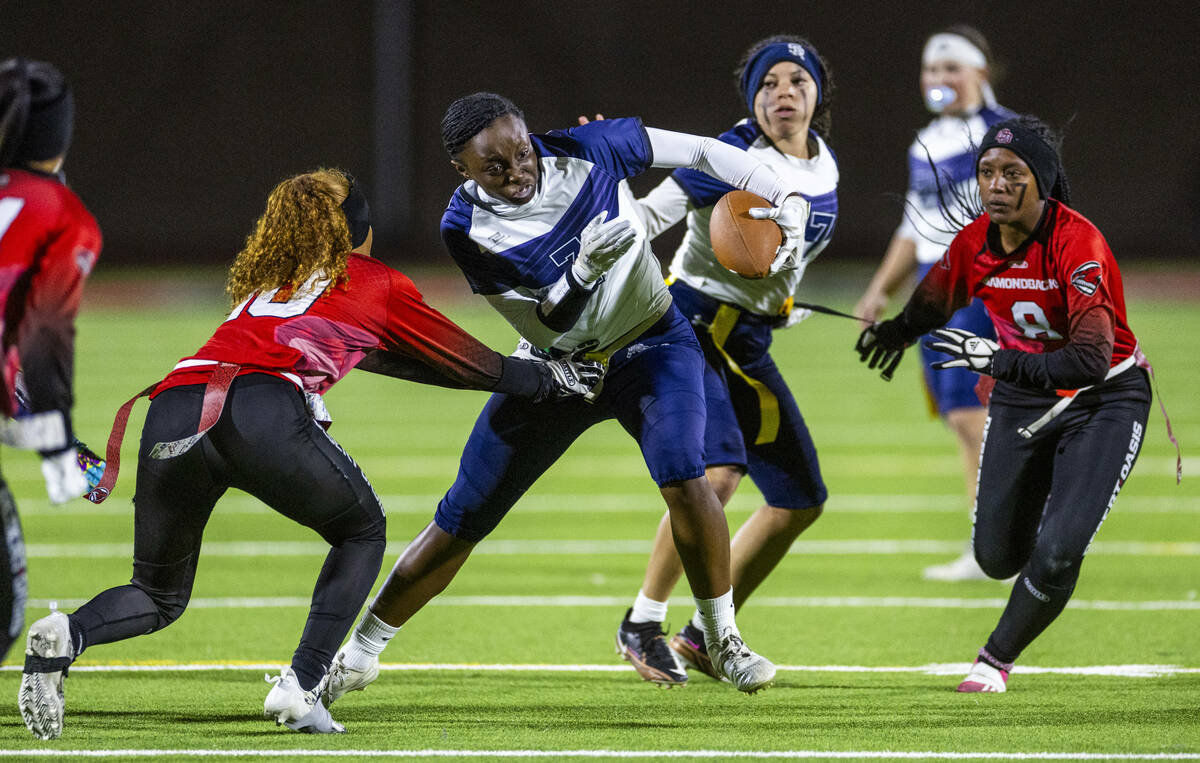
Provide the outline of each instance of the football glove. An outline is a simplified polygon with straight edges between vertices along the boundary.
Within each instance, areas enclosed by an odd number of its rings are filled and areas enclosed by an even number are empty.
[[[571,268],[575,280],[585,288],[589,289],[625,254],[632,248],[636,240],[636,232],[627,219],[617,219],[606,223],[607,211],[603,211],[590,221],[580,234],[580,251]]]
[[[773,276],[800,258],[805,239],[805,233],[811,209],[808,201],[798,194],[787,196],[781,205],[776,207],[753,207],[748,210],[749,216],[755,219],[773,219],[782,231],[783,239],[777,251],[776,256],[768,271],[768,275]]]
[[[576,395],[582,395],[589,399],[593,398],[593,390],[602,380],[605,370],[603,364],[595,361],[565,357],[560,359],[552,359],[541,361],[540,365],[544,380],[542,389],[532,401],[537,402],[560,399]]]
[[[62,504],[74,498],[81,497],[91,489],[85,471],[80,467],[78,450],[74,445],[54,454],[43,456],[41,467],[49,499],[52,504]]]
[[[999,348],[998,344],[991,340],[962,329],[952,328],[943,328],[932,331],[931,335],[939,341],[925,341],[925,348],[951,355],[953,359],[931,363],[930,367],[934,369],[967,368],[980,374],[991,375],[992,364],[994,354]]]
[[[907,346],[907,342],[900,322],[896,319],[891,319],[875,323],[863,330],[856,343],[855,349],[859,353],[861,361],[867,363],[869,369],[880,368],[880,377],[886,381],[891,380]]]
[[[534,402],[562,399],[574,395],[582,395],[590,402],[598,394],[606,368],[602,362],[583,359],[583,355],[592,345],[582,347],[570,356],[555,359],[548,353],[534,346],[526,339],[522,338],[511,356],[534,363],[541,381],[538,392],[530,399]]]
[[[105,460],[77,439],[73,442],[77,451],[76,462],[78,467],[83,473],[88,485],[89,491],[95,488],[102,479],[107,465]]]

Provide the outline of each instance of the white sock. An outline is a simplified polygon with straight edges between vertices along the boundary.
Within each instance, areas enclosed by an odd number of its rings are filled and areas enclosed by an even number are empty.
[[[368,667],[375,657],[381,654],[390,640],[400,628],[391,626],[379,619],[368,609],[364,614],[359,624],[353,632],[350,640],[342,651],[343,662],[349,669],[362,670]]]
[[[734,608],[731,589],[718,598],[708,599],[695,598],[699,623],[693,622],[705,633],[706,643],[711,644],[719,643],[723,638],[731,634],[739,635],[734,616]]]
[[[645,596],[642,590],[639,590],[628,620],[633,623],[660,622],[665,621],[668,609],[668,601],[656,601]]]

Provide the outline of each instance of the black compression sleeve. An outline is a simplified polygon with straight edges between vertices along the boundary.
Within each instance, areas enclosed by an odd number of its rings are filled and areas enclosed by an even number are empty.
[[[1078,319],[1067,345],[1053,352],[1033,353],[1010,349],[999,350],[994,354],[991,375],[995,378],[1023,387],[1042,390],[1075,389],[1103,381],[1110,367],[1113,353],[1114,329],[1111,313],[1103,309],[1091,309]]]
[[[533,361],[505,356],[502,361],[502,367],[501,376],[493,391],[499,393],[504,393],[532,399],[539,398],[543,388],[544,380],[544,374],[540,363]]]

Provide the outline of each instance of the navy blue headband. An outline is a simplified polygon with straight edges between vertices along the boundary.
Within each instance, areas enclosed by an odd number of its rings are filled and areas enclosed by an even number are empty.
[[[810,74],[816,85],[818,106],[822,101],[824,86],[824,72],[816,51],[802,44],[793,42],[780,42],[767,45],[755,53],[746,64],[742,77],[741,86],[750,113],[754,115],[754,99],[768,71],[776,64],[782,61],[791,61],[803,67]]]
[[[1029,166],[1035,177],[1038,187],[1039,198],[1045,199],[1049,196],[1058,178],[1059,157],[1057,151],[1034,131],[1024,127],[1017,120],[1006,120],[993,125],[984,136],[977,155],[976,169],[985,152],[991,148],[1004,148],[1014,153]]]

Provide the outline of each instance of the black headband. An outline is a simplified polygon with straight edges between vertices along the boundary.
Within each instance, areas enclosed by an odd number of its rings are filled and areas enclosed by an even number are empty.
[[[979,149],[976,167],[986,151],[991,148],[1001,148],[1009,150],[1019,157],[1029,166],[1035,177],[1038,188],[1039,198],[1047,198],[1058,179],[1059,157],[1055,149],[1035,132],[1012,120],[1006,120],[993,125],[985,135]]]
[[[349,185],[348,195],[340,205],[345,214],[352,241],[352,248],[357,248],[365,242],[371,227],[369,206],[360,185],[353,176],[347,174]]]
[[[23,85],[15,97],[26,99],[24,120],[12,158],[16,162],[47,160],[65,154],[70,146],[74,122],[74,102],[72,90],[57,70],[49,63],[20,59],[10,59],[4,62],[4,68],[16,68]]]

